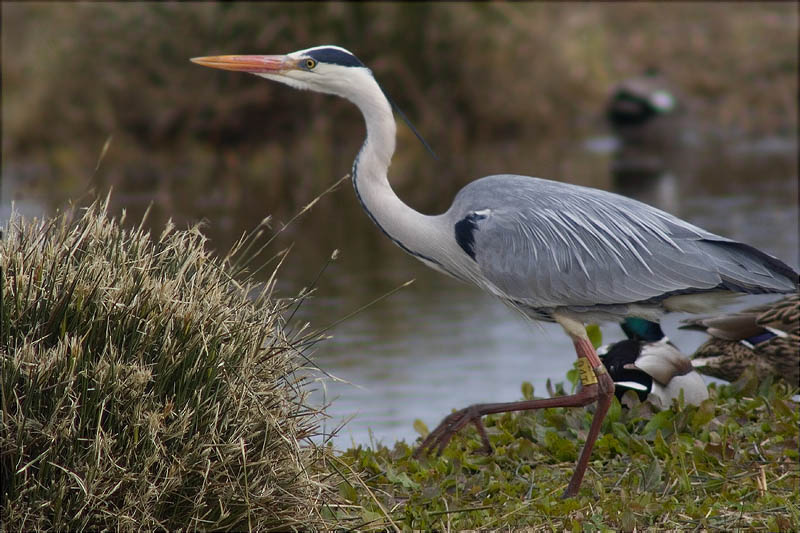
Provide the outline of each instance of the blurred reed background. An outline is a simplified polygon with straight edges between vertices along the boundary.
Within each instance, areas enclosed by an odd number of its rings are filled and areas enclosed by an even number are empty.
[[[156,202],[156,213],[182,220],[233,208],[246,212],[291,212],[347,171],[362,140],[363,125],[351,104],[327,96],[302,94],[246,76],[209,72],[188,63],[189,57],[222,53],[282,53],[317,44],[336,43],[351,49],[365,62],[438,153],[442,161],[432,161],[406,128],[400,127],[399,148],[392,167],[392,179],[401,196],[425,212],[446,209],[453,192],[476,177],[505,170],[567,180],[578,174],[569,157],[574,141],[602,128],[603,107],[613,84],[655,65],[687,95],[690,111],[714,138],[795,134],[797,122],[797,6],[790,3],[693,3],[676,5],[634,4],[480,3],[411,4],[377,3],[5,3],[2,8],[3,172],[18,175],[25,189],[38,185],[47,191],[43,199],[48,210],[91,187],[116,187],[116,200],[127,204]],[[100,172],[93,172],[101,148],[109,135],[114,137]]]

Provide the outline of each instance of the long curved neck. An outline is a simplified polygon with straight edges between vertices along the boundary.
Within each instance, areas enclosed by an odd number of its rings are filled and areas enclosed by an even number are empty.
[[[434,258],[437,252],[435,245],[437,229],[435,218],[421,214],[400,200],[389,184],[387,173],[395,147],[396,126],[391,107],[389,103],[375,81],[370,77],[371,84],[367,84],[357,95],[347,95],[360,109],[365,119],[367,134],[366,139],[353,165],[352,177],[356,194],[364,209],[376,225],[394,242],[409,253],[429,263],[440,264]]]

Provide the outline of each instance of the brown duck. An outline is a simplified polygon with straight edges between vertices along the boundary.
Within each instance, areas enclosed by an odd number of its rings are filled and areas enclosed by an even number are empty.
[[[753,366],[758,377],[763,378],[772,375],[782,379],[795,386],[800,386],[800,293],[796,293],[777,301],[725,315],[685,320],[683,328],[703,331],[712,337],[697,349],[692,358],[692,365],[701,373],[730,381],[738,379],[747,367]]]

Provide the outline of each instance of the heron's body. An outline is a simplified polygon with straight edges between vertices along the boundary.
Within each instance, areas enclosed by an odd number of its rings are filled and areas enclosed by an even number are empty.
[[[401,201],[390,187],[387,174],[395,148],[396,126],[391,106],[372,74],[352,53],[335,46],[320,46],[281,56],[220,56],[193,59],[202,65],[251,73],[298,88],[337,95],[353,102],[363,114],[368,133],[353,166],[352,177],[357,196],[368,215],[393,242],[431,267],[494,294],[532,318],[558,321],[572,338],[579,357],[588,361],[587,382],[580,393],[564,398],[472,406],[447,418],[423,443],[420,450],[436,445],[441,451],[458,428],[473,422],[480,430],[486,448],[491,449],[479,417],[487,413],[561,405],[584,405],[597,401],[598,408],[577,467],[565,495],[576,494],[613,391],[613,384],[586,336],[583,322],[588,318],[618,319],[630,315],[654,316],[677,305],[681,308],[698,303],[692,296],[701,293],[736,292],[787,292],[797,289],[797,274],[782,262],[751,247],[712,234],[647,205],[611,193],[541,179],[512,175],[489,176],[471,183],[458,193],[449,211],[437,216],[423,215]]]
[[[451,229],[452,237],[462,248],[456,262],[447,265],[458,277],[467,271],[473,283],[521,308],[534,319],[552,319],[553,313],[568,314],[584,321],[618,320],[627,316],[657,317],[666,310],[694,310],[700,300],[685,296],[706,292],[745,292],[754,293],[792,290],[791,270],[779,261],[750,247],[710,233],[657,209],[632,199],[600,190],[525,176],[499,175],[479,179],[462,189],[440,224]]]

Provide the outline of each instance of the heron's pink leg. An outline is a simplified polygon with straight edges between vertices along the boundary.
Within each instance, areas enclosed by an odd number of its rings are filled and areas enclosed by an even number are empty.
[[[613,381],[607,373],[591,343],[585,335],[578,337],[572,336],[578,358],[584,358],[589,364],[581,363],[584,370],[581,374],[583,386],[577,394],[552,398],[496,403],[476,404],[449,415],[427,436],[413,455],[417,457],[435,448],[438,455],[442,452],[455,433],[470,423],[474,424],[479,432],[486,452],[491,453],[492,449],[481,420],[484,415],[504,412],[530,410],[551,407],[581,407],[596,401],[598,405],[583,448],[574,472],[563,497],[570,497],[576,495],[586,470],[593,446],[611,402],[614,389]]]
[[[577,495],[579,489],[587,467],[591,452],[611,403],[614,393],[614,385],[613,381],[606,371],[595,350],[588,338],[575,339],[575,346],[578,357],[585,357],[590,363],[597,381],[597,404],[594,416],[575,470],[562,497],[571,497]]]

